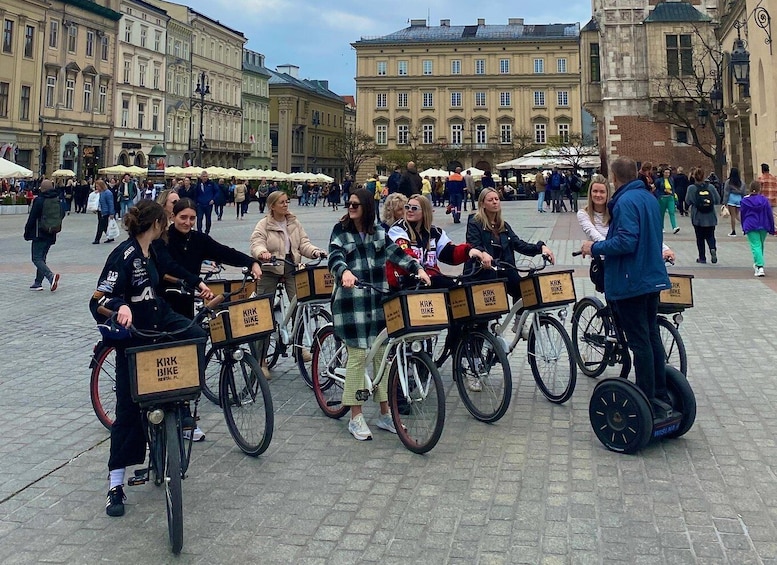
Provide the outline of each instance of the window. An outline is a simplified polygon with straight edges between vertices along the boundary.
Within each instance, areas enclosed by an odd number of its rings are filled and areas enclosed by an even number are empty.
[[[682,35],[666,35],[667,72],[669,76],[689,76],[693,74],[693,53],[691,39],[691,35],[684,34]]]
[[[397,145],[404,145],[408,144],[409,140],[409,126],[405,124],[401,124],[397,126]]]
[[[397,94],[397,107],[400,108],[408,108],[408,93],[406,92],[400,92],[398,93]]]
[[[129,60],[125,60],[124,62],[123,75],[123,82],[126,83],[130,83],[131,77],[132,66],[132,62]]]
[[[174,56],[180,58],[181,56],[181,42],[177,39],[174,43],[173,52]]]
[[[77,31],[78,29],[76,25],[71,23],[68,28],[68,40],[67,51],[70,53],[75,53],[77,46]]]
[[[511,92],[509,91],[502,91],[504,92],[500,92],[500,107],[510,107],[511,105]]]
[[[486,93],[481,91],[479,92],[475,92],[475,106],[478,107],[485,107],[486,105]]]
[[[567,59],[565,58],[558,58],[557,61],[557,73],[567,73]]]
[[[160,67],[157,65],[155,65],[153,71],[153,88],[157,91],[160,87]]]
[[[377,93],[376,98],[376,107],[379,108],[387,108],[387,93]]]
[[[500,59],[500,74],[509,74],[510,72],[510,60],[508,59]]]
[[[146,104],[141,101],[138,105],[138,114],[137,129],[144,129],[145,108]]]
[[[563,107],[569,106],[569,91],[557,91],[557,106],[565,106]]]
[[[407,76],[408,72],[408,62],[404,60],[400,61],[399,60],[397,64],[398,66],[398,70],[397,74],[400,76]]]
[[[512,143],[512,128],[511,124],[500,124],[500,144],[508,144]]]
[[[126,44],[127,43],[131,43],[132,41],[132,22],[130,21],[126,21],[125,24],[125,33],[124,35]]]
[[[50,26],[49,43],[49,47],[54,48],[58,48],[58,37],[59,21],[51,21]]]
[[[107,36],[103,36],[101,42],[101,61],[108,61],[109,49],[109,39]]]
[[[457,75],[461,74],[461,60],[452,60],[451,63],[451,74],[453,75]]]
[[[450,103],[451,107],[458,108],[462,106],[462,93],[458,91],[450,92]]]
[[[451,130],[450,141],[451,145],[456,146],[461,146],[463,138],[463,124],[451,124]]]
[[[121,127],[128,128],[129,118],[129,99],[122,99],[122,108]]]
[[[534,139],[535,143],[540,144],[547,144],[546,133],[546,124],[542,123],[534,124]]]
[[[591,79],[592,82],[601,82],[600,65],[600,60],[599,43],[591,43],[589,50],[589,56]]]
[[[569,124],[563,123],[558,125],[558,137],[562,143],[569,143],[570,135],[570,128]]]
[[[376,126],[376,137],[375,135],[377,145],[387,145],[387,125],[381,124]]]
[[[482,145],[487,142],[487,128],[486,124],[476,124],[475,129],[475,143]]]
[[[422,124],[422,140],[423,144],[430,144],[434,143],[434,124]]]
[[[534,73],[537,74],[541,74],[545,72],[544,69],[544,59],[539,58],[535,58],[537,59],[534,59]]]
[[[91,30],[87,30],[86,37],[86,56],[91,58],[94,54],[94,32]]]
[[[422,92],[422,108],[434,108],[434,99],[433,92]]]
[[[159,31],[155,31],[154,47],[154,51],[160,52],[161,48],[161,32]]]
[[[25,33],[24,53],[24,57],[32,58],[34,49],[34,38],[35,30],[34,26],[26,26]]]
[[[147,39],[148,29],[146,26],[141,26],[140,31],[140,46],[145,48],[147,43]]]
[[[534,106],[538,106],[540,107],[545,106],[545,92],[543,91],[534,91]]]
[[[54,107],[55,103],[56,76],[50,75],[46,79],[46,84],[45,103],[46,107]]]
[[[678,144],[685,144],[685,145],[689,144],[689,133],[687,129],[682,128],[678,128],[675,126],[673,126],[674,137],[674,141]]]
[[[432,60],[423,60],[422,65],[423,76],[424,75],[432,75],[433,73],[433,64]]]
[[[91,79],[85,79],[84,84],[83,107],[83,111],[88,113],[92,111],[92,104],[93,84]]]
[[[377,64],[377,75],[380,76],[386,76],[387,72],[387,62],[385,61],[378,61]]]
[[[0,82],[0,118],[8,118],[9,100],[9,94],[10,86],[8,82]]]
[[[21,88],[20,105],[20,112],[19,119],[22,121],[29,121],[30,117],[30,110],[31,90],[30,86],[23,85]]]
[[[475,62],[475,74],[477,75],[481,75],[485,74],[486,65],[485,63],[485,59],[476,59]]]
[[[138,81],[139,86],[144,87],[145,87],[146,83],[147,65],[146,63],[139,63],[139,83]]]
[[[12,53],[13,41],[13,29],[14,21],[6,19],[4,21],[3,36],[3,40],[2,51],[5,53]],[[7,107],[7,100],[6,105]]]
[[[104,114],[106,113],[107,89],[107,84],[101,83],[99,87],[98,110],[99,113]]]
[[[66,78],[65,93],[65,107],[68,109],[73,109],[74,105],[75,85],[75,79],[72,75]]]

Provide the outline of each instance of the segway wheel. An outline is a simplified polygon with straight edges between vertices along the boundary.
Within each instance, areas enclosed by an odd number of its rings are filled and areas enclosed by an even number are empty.
[[[595,387],[589,405],[589,417],[595,434],[602,444],[611,451],[630,454],[638,451],[647,445],[652,436],[653,420],[652,412],[648,399],[640,389],[632,382],[621,378],[608,378],[599,382]]]
[[[666,365],[666,379],[667,391],[670,397],[673,410],[682,413],[682,419],[677,429],[664,437],[673,438],[680,437],[689,431],[695,422],[696,412],[696,402],[694,393],[684,374],[674,367]]]

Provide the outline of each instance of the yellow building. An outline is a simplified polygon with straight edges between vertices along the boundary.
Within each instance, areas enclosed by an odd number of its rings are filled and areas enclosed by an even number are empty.
[[[384,148],[383,157],[364,164],[363,171],[391,166],[404,154],[437,166],[472,165],[485,170],[492,170],[495,164],[516,157],[530,147],[546,145],[554,137],[568,138],[582,133],[579,61],[579,24],[527,25],[522,18],[510,18],[506,25],[486,25],[485,20],[479,19],[476,25],[452,26],[446,18],[437,26],[429,26],[425,20],[411,20],[409,27],[381,37],[364,37],[352,44],[357,53],[357,128],[375,137],[378,147]]]

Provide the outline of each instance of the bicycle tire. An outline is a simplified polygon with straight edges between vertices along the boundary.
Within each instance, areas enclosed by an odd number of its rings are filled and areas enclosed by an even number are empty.
[[[204,384],[202,390],[203,395],[216,405],[220,407],[219,390],[219,385],[222,368],[224,364],[224,349],[211,346],[208,350],[205,357]]]
[[[672,322],[661,316],[659,316],[657,320],[658,327],[665,353],[666,364],[674,367],[679,370],[682,374],[687,376],[687,354],[684,342],[679,331]]]
[[[310,344],[303,344],[305,332],[304,324],[300,323],[294,337],[293,346],[294,356],[301,376],[309,388],[313,389],[313,383],[311,374],[312,360],[312,338]],[[309,335],[314,336],[319,329],[332,322],[332,317],[330,313],[323,309],[317,309],[310,317],[313,331],[309,331]],[[310,358],[307,362],[303,355],[307,349]],[[299,309],[304,306],[298,306]]]
[[[93,409],[99,421],[109,432],[115,419],[116,407],[116,371],[115,348],[110,346],[102,345],[93,354],[92,370],[90,380],[90,396]]]
[[[572,349],[571,340],[562,323],[552,316],[539,316],[539,327],[540,337],[535,332],[534,323],[529,331],[527,348],[530,368],[536,384],[545,397],[553,403],[561,404],[570,399],[575,389],[577,368]]]
[[[165,465],[165,494],[169,536],[172,552],[177,555],[181,551],[183,544],[183,513],[180,439],[177,419],[173,411],[166,411],[165,418],[165,440],[166,444]]]
[[[439,371],[429,355],[424,351],[405,355],[408,369],[408,393],[405,406],[400,406],[398,390],[401,391],[401,387],[398,366],[399,361],[397,357],[392,361],[388,378],[388,393],[393,422],[400,440],[407,449],[414,453],[421,454],[428,452],[437,444],[442,434],[445,418],[445,393]]]
[[[596,297],[585,297],[574,305],[571,323],[572,331],[572,344],[575,360],[582,373],[588,377],[595,378],[601,375],[605,370],[613,355],[613,347],[606,339],[612,332],[611,324],[609,318],[603,314],[604,306]]]
[[[269,369],[274,368],[280,357],[282,348],[279,328],[276,326],[272,333],[267,336],[267,349],[264,358]]]
[[[249,456],[256,457],[265,451],[269,446],[272,438],[274,426],[274,416],[272,400],[268,383],[262,373],[259,364],[253,356],[245,352],[242,357],[224,365],[220,382],[220,397],[227,427],[235,442],[241,450]]]
[[[493,423],[502,418],[509,407],[512,391],[512,381],[509,361],[500,340],[488,331],[472,330],[464,334],[457,344],[453,358],[453,377],[459,392],[460,397],[465,407],[474,418],[485,423]],[[480,390],[470,390],[474,386],[479,386]]]
[[[317,402],[323,413],[328,417],[335,419],[341,419],[348,411],[350,407],[343,405],[344,380],[331,374],[331,369],[345,367],[347,362],[347,352],[344,342],[336,336],[332,325],[330,324],[318,330],[314,337],[311,353],[312,357],[311,374],[314,394]]]

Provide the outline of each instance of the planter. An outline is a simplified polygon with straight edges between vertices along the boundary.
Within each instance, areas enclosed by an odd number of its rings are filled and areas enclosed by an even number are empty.
[[[27,205],[0,205],[0,215],[24,214],[28,214],[28,209]]]

